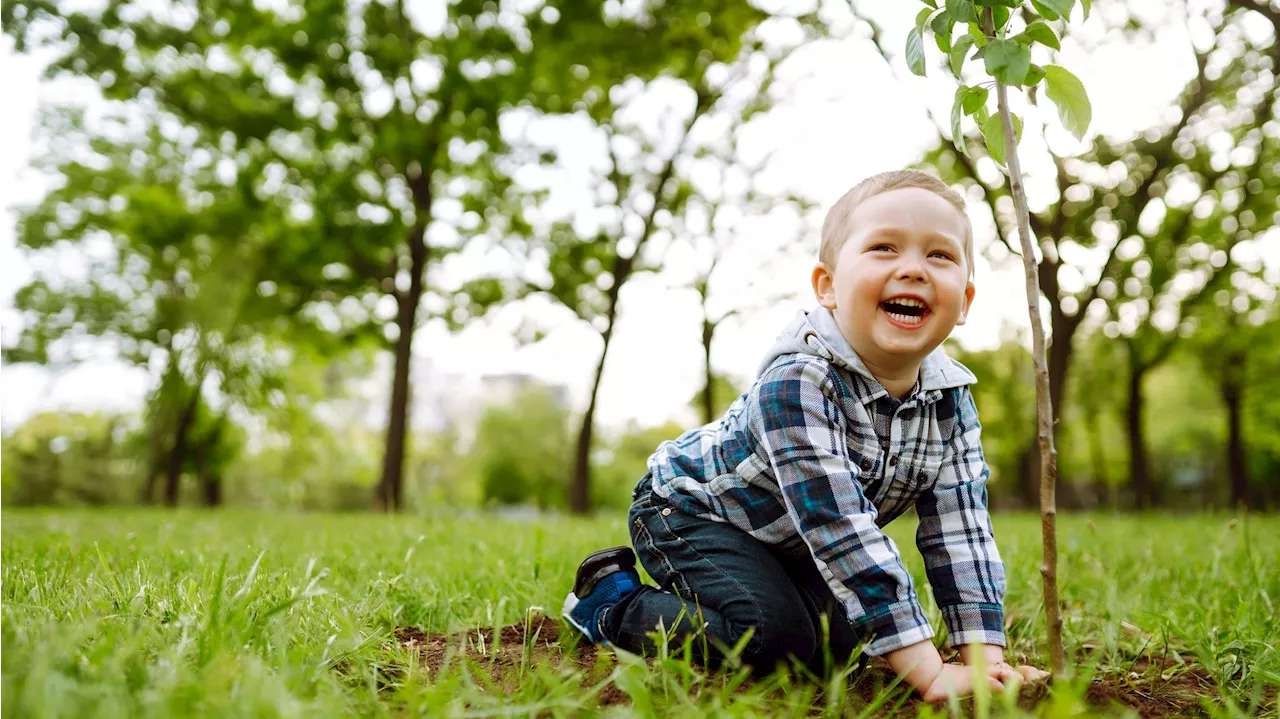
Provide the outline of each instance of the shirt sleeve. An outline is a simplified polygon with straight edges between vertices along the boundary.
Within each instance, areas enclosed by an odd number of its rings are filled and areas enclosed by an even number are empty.
[[[870,640],[865,652],[877,656],[933,637],[933,632],[922,610],[910,576],[902,564],[896,544],[876,527],[877,509],[864,494],[857,465],[850,459],[847,447],[847,419],[841,407],[839,388],[828,364],[803,360],[774,367],[760,381],[758,398],[762,429],[762,442],[788,512],[837,599],[841,601],[854,628]]]
[[[990,474],[982,450],[977,412],[970,390],[963,388],[954,394],[955,431],[948,445],[936,484],[916,501],[919,520],[916,541],[925,562],[926,573],[948,630],[950,644],[955,647],[973,643],[1004,646],[1003,599],[1006,587],[1005,570],[995,543],[989,512],[986,486]],[[939,403],[940,414],[946,405],[944,400]]]

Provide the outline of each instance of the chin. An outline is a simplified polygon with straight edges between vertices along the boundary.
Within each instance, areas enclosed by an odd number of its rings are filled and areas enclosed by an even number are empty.
[[[932,338],[922,336],[907,338],[891,334],[887,336],[878,337],[877,345],[886,353],[905,356],[921,356],[928,353],[932,344]]]

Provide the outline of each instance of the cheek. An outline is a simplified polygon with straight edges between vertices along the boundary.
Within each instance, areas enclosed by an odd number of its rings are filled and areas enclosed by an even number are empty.
[[[848,284],[845,289],[845,295],[854,310],[858,312],[873,313],[878,307],[880,297],[882,293],[882,285],[863,278]]]

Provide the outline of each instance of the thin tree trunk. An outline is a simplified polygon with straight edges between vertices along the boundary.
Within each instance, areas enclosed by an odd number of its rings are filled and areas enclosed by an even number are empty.
[[[170,423],[171,407],[167,404],[169,395],[165,390],[181,381],[178,357],[169,344],[165,343],[161,346],[169,352],[166,370],[162,376],[160,385],[151,400],[151,406],[148,414],[149,430],[149,453],[147,471],[140,494],[141,503],[150,504],[155,501],[155,489],[167,460],[166,443]]]
[[[641,241],[635,250],[636,254],[627,258],[615,256],[612,269],[613,283],[607,291],[606,327],[601,334],[603,345],[593,381],[588,404],[580,430],[575,451],[575,466],[569,493],[569,508],[572,513],[584,514],[590,509],[590,490],[591,476],[590,455],[598,393],[617,318],[621,288],[630,277],[634,268],[634,263],[643,245]],[[668,171],[657,187],[664,187]],[[652,227],[652,215],[646,225]]]
[[[203,503],[207,507],[217,507],[222,505],[222,478],[210,463],[210,453],[216,450],[221,438],[224,418],[219,420],[215,426],[199,444],[197,450],[197,474],[201,485]]]
[[[416,315],[424,289],[424,278],[427,261],[427,250],[424,237],[424,228],[420,225],[412,233],[409,240],[411,262],[409,288],[405,291],[396,293],[398,309],[397,320],[398,335],[395,346],[394,369],[383,468],[377,496],[379,508],[386,512],[395,512],[401,507],[403,491],[403,469],[409,413],[408,408],[409,402],[412,341],[416,327]]]
[[[200,397],[200,389],[197,385],[192,391],[191,398],[182,408],[177,418],[174,435],[174,441],[169,453],[165,492],[165,502],[167,506],[173,507],[177,506],[179,500],[181,476],[187,451],[187,438],[190,428],[193,423]]]
[[[702,394],[702,407],[704,424],[708,424],[715,420],[714,385],[714,377],[711,359],[711,347],[716,325],[703,317],[702,343],[704,356],[704,371],[705,383]]]
[[[211,508],[220,507],[222,503],[222,481],[221,477],[211,473],[205,468],[201,468],[200,473],[200,478],[204,505]]]
[[[1146,371],[1145,367],[1131,360],[1127,388],[1126,420],[1128,445],[1130,461],[1130,484],[1135,509],[1144,509],[1150,506],[1152,498],[1149,464],[1146,452],[1142,384]],[[1137,351],[1131,347],[1130,352]]]
[[[1223,379],[1220,390],[1227,412],[1228,420],[1227,461],[1231,506],[1238,509],[1242,507],[1255,508],[1251,500],[1250,485],[1247,468],[1242,416],[1243,395],[1241,386],[1233,375],[1235,370],[1229,367],[1227,377]]]
[[[154,424],[150,432],[150,448],[146,474],[140,494],[141,504],[153,504],[155,496],[155,488],[160,476],[164,462],[164,434],[161,428],[161,423],[153,419]]]
[[[590,509],[590,454],[594,428],[594,415],[596,408],[599,389],[612,334],[612,321],[603,336],[604,344],[597,366],[590,394],[588,405],[584,414],[575,449],[575,464],[569,496],[569,508],[572,513],[584,514]]]
[[[1092,483],[1096,489],[1101,487],[1101,491],[1095,490],[1094,498],[1104,498],[1111,504],[1111,483],[1107,472],[1105,452],[1102,441],[1101,418],[1098,412],[1094,411],[1086,418],[1091,462],[1093,466],[1093,473]]]
[[[1025,271],[1027,303],[1032,332],[1033,356],[1035,367],[1040,465],[1040,502],[1042,525],[1043,562],[1041,568],[1048,633],[1049,651],[1054,674],[1062,677],[1066,671],[1057,583],[1056,502],[1057,457],[1054,441],[1054,415],[1050,390],[1048,358],[1046,352],[1045,334],[1039,311],[1040,288],[1028,213],[1017,152],[1016,137],[1008,103],[1007,88],[1001,83],[996,83],[998,106],[1003,128],[1010,189],[1016,212]],[[985,13],[987,27],[993,26],[992,12],[989,8]]]

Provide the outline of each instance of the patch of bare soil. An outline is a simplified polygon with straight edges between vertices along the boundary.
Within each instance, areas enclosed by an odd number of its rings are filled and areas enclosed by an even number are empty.
[[[612,655],[601,656],[596,646],[583,642],[572,648],[560,642],[561,626],[559,620],[534,613],[524,622],[501,627],[495,643],[493,628],[481,628],[450,634],[427,634],[415,627],[399,627],[395,633],[397,642],[407,648],[418,651],[424,668],[434,676],[451,662],[468,661],[472,666],[484,669],[495,684],[513,689],[522,669],[534,666],[560,666],[569,663],[582,673],[584,687],[595,685],[607,677],[613,666]],[[610,681],[599,691],[598,701],[603,706],[627,703],[629,697]]]
[[[614,665],[612,655],[584,642],[560,641],[562,628],[559,620],[535,613],[524,622],[502,627],[495,640],[492,628],[482,628],[449,634],[427,634],[414,627],[398,627],[394,636],[401,646],[419,653],[423,667],[433,676],[451,663],[464,661],[487,672],[496,685],[512,690],[522,671],[533,666],[569,666],[581,672],[584,689],[606,681]],[[1204,716],[1201,699],[1216,697],[1216,687],[1203,668],[1169,659],[1153,661],[1144,657],[1135,662],[1127,674],[1105,674],[1093,680],[1086,698],[1096,706],[1122,705],[1143,717]],[[885,689],[894,685],[895,677],[886,663],[875,660],[848,685],[849,693],[870,704],[883,696]],[[901,688],[880,715],[916,716],[920,702],[915,696],[904,697]],[[629,696],[610,681],[599,691],[598,700],[601,706],[628,704]],[[1046,685],[1024,687],[1019,705],[1029,710],[1049,694]]]
[[[1143,657],[1135,661],[1127,673],[1108,674],[1095,678],[1087,693],[1088,700],[1097,705],[1124,705],[1145,719],[1151,717],[1184,716],[1206,716],[1201,700],[1217,697],[1217,687],[1206,670],[1198,666],[1179,662],[1171,657],[1152,659]]]

